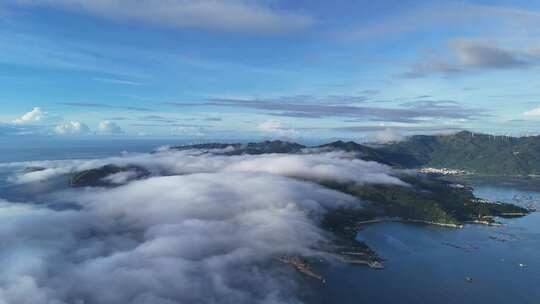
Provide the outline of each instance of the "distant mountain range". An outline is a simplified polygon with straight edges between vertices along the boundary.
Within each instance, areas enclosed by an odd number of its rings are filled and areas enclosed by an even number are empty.
[[[494,136],[463,131],[452,135],[415,135],[405,141],[387,145],[377,148],[387,156],[392,155],[388,160],[406,168],[429,167],[440,167],[465,170],[478,174],[501,175],[540,175],[540,136],[522,137]]]
[[[172,147],[172,149],[179,150],[199,149],[206,150],[223,150],[218,154],[230,155],[240,155],[244,154],[255,155],[273,153],[297,153],[308,147],[297,143],[277,140],[272,141],[268,141],[249,143],[212,143],[191,145]]]
[[[540,175],[540,136],[520,137],[496,136],[463,131],[458,133],[447,135],[417,135],[410,137],[405,141],[376,146],[359,144],[351,141],[347,142],[338,141],[314,147],[308,147],[297,143],[275,140],[244,144],[237,143],[229,144],[217,143],[175,147],[174,149],[223,149],[223,154],[230,155],[276,153],[297,153],[307,148],[315,148],[333,150],[340,150],[357,153],[360,159],[374,161],[400,168],[419,168],[424,167],[447,168],[463,170],[478,174],[491,175]]]

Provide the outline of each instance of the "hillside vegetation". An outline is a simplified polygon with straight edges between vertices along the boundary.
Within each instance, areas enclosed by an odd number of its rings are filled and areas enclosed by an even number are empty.
[[[464,131],[451,135],[418,135],[410,137],[407,141],[392,144],[377,148],[381,151],[393,156],[391,161],[407,168],[424,167],[441,167],[466,170],[481,174],[506,175],[540,175],[540,136],[520,137],[495,136],[484,134],[478,134]]]
[[[308,147],[296,143],[277,140],[243,144],[239,143],[214,143],[186,146],[173,147],[173,149],[183,150],[188,149],[223,149],[221,154],[230,155],[276,153],[298,153],[305,149],[314,148],[326,150],[340,150],[356,153],[359,158],[370,161],[374,161],[399,168],[412,168],[429,167],[459,169],[469,171],[477,174],[494,175],[540,175],[540,136],[520,137],[496,136],[463,131],[458,133],[449,135],[416,135],[409,138],[405,141],[379,146],[372,146],[360,144],[350,141],[337,141],[315,147]]]

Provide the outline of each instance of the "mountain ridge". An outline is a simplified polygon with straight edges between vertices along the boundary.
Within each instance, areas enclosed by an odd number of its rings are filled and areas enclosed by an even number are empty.
[[[467,131],[462,131],[457,133],[444,135],[414,135],[403,141],[375,146],[357,143],[353,141],[337,141],[316,146],[307,146],[292,142],[278,140],[244,144],[236,143],[227,144],[219,143],[213,143],[173,147],[173,149],[183,150],[188,149],[224,149],[231,147],[230,151],[226,151],[221,154],[230,155],[277,153],[299,153],[305,149],[315,148],[319,149],[340,150],[347,152],[357,153],[359,158],[369,161],[374,161],[398,168],[411,169],[426,167],[447,168],[463,170],[482,175],[540,175],[540,136],[516,137],[498,136]]]
[[[394,143],[382,146],[379,149],[388,153],[396,153],[401,155],[409,161],[401,162],[402,167],[412,168],[427,167],[440,167],[464,170],[479,174],[494,175],[540,175],[540,136],[516,137],[491,135],[466,131],[462,131],[454,134],[444,135],[415,135],[402,142]]]

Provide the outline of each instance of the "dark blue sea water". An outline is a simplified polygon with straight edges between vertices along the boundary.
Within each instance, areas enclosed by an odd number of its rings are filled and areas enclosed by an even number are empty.
[[[177,145],[190,143],[189,141],[178,139],[132,139],[114,138],[101,140],[89,139],[62,139],[43,137],[36,137],[31,139],[14,137],[4,138],[0,137],[0,163],[23,161],[46,160],[71,159],[79,159],[98,158],[117,155],[124,151],[133,152],[149,152],[163,145]]]
[[[386,259],[384,270],[374,270],[363,267],[354,267],[342,265],[335,265],[324,270],[327,277],[327,286],[323,286],[320,297],[322,303],[491,303],[540,303],[540,213],[535,213],[519,219],[503,220],[505,227],[491,227],[480,225],[468,225],[463,229],[451,229],[422,225],[394,223],[383,223],[367,225],[359,232],[358,238],[364,241]],[[517,197],[523,197],[538,202],[540,198],[540,181],[533,182],[527,181],[525,187],[520,187],[520,181],[498,180],[499,184],[492,180],[491,185],[479,180],[475,189],[476,195],[487,199],[508,201],[512,202]],[[466,282],[466,277],[472,278],[472,282]]]

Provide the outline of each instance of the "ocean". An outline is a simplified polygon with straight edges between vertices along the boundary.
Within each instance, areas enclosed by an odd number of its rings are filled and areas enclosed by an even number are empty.
[[[317,296],[318,303],[412,303],[502,303],[539,303],[540,291],[538,287],[540,283],[540,213],[536,212],[522,218],[502,220],[504,227],[495,227],[480,225],[466,225],[464,229],[453,229],[414,224],[392,223],[380,223],[363,226],[358,235],[358,239],[363,240],[386,260],[384,270],[375,270],[364,267],[357,267],[346,265],[335,265],[323,269],[328,281]],[[468,183],[475,186],[475,194],[479,197],[496,201],[502,201],[526,204],[540,202],[540,180],[496,179],[469,178]]]
[[[118,155],[124,151],[131,152],[150,152],[161,146],[168,145],[178,145],[191,143],[187,140],[161,139],[131,139],[115,138],[99,140],[91,139],[60,139],[52,137],[36,137],[31,139],[14,137],[4,138],[0,137],[0,163],[27,161],[56,160],[63,159],[87,159],[100,158]]]

